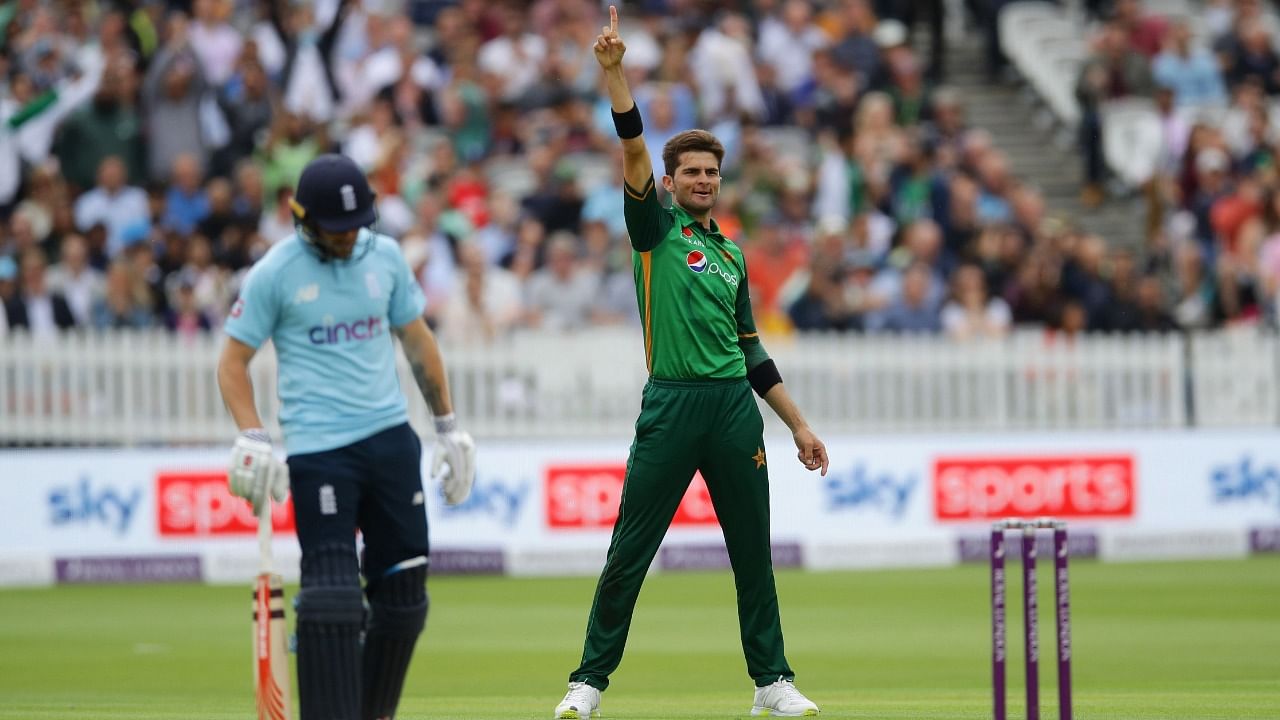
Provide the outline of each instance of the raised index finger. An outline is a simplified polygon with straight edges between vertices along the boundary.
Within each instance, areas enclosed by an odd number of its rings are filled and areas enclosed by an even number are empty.
[[[610,4],[610,28],[611,32],[616,33],[618,28],[618,14],[616,6]]]

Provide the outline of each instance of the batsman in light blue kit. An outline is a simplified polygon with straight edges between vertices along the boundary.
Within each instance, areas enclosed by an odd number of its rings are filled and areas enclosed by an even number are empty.
[[[394,240],[371,230],[376,218],[373,192],[360,168],[343,155],[322,155],[310,163],[300,176],[292,206],[296,233],[276,244],[250,271],[224,329],[228,337],[218,365],[219,387],[240,432],[233,446],[229,481],[232,492],[258,507],[272,498],[282,502],[291,489],[301,550],[301,589],[297,598],[297,670],[301,720],[380,720],[394,716],[411,656],[426,619],[429,547],[419,439],[408,423],[406,400],[399,385],[393,336],[399,338],[421,392],[435,415],[436,445],[432,468],[450,505],[465,501],[474,478],[475,450],[471,437],[456,426],[440,347],[422,318],[426,300]],[[288,464],[276,460],[254,403],[248,365],[258,348],[270,338],[278,358],[280,416]],[[364,554],[356,556],[356,529],[364,536]]]

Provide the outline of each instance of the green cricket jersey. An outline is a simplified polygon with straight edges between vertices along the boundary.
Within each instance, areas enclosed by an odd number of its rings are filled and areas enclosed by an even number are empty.
[[[748,371],[768,358],[759,340],[751,309],[744,256],[735,243],[721,234],[713,218],[708,231],[681,207],[664,208],[658,200],[653,176],[639,192],[624,183],[624,215],[633,248],[633,266],[643,326],[647,365],[651,377],[666,379],[723,379],[744,377]]]

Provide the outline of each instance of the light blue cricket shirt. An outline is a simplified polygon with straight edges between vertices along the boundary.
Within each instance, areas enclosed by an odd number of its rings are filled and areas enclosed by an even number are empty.
[[[350,260],[323,261],[296,233],[274,245],[250,270],[225,326],[226,334],[254,348],[272,338],[278,358],[278,391],[282,406],[280,419],[289,455],[317,452],[340,448],[407,421],[406,401],[400,387],[391,330],[421,317],[427,301],[393,238],[362,229]]]

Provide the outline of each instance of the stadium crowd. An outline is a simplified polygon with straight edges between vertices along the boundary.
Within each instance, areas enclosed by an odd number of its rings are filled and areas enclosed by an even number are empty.
[[[622,209],[618,146],[590,47],[608,8],[590,0],[537,0],[533,2],[348,0],[121,0],[114,2],[12,0],[0,6],[4,85],[0,93],[0,332],[162,327],[189,334],[218,328],[249,265],[291,229],[290,184],[308,160],[327,149],[345,152],[365,168],[378,194],[379,230],[398,238],[429,299],[428,318],[447,343],[491,341],[521,328],[563,330],[639,321]],[[723,193],[715,215],[723,231],[745,247],[757,322],[766,333],[809,330],[933,332],[960,338],[999,337],[1020,324],[1072,332],[1164,330],[1203,327],[1260,315],[1280,280],[1280,198],[1266,98],[1280,83],[1280,61],[1239,20],[1252,0],[1232,0],[1218,58],[1236,58],[1226,72],[1207,73],[1201,51],[1184,51],[1185,26],[1147,30],[1123,16],[1138,0],[1121,0],[1081,78],[1082,97],[1144,91],[1151,56],[1166,106],[1217,93],[1232,103],[1221,126],[1170,127],[1167,163],[1151,195],[1162,202],[1148,253],[1119,248],[1048,212],[1041,192],[1015,175],[989,133],[966,124],[965,97],[940,82],[940,53],[922,59],[910,43],[911,16],[864,0],[721,2],[648,0],[625,4],[627,63],[656,163],[666,138],[691,126],[711,129],[726,145]]]
[[[1086,183],[1081,196],[1086,207],[1104,203],[1109,172],[1104,158],[1103,119],[1108,102],[1141,98],[1154,105],[1154,152],[1138,161],[1146,165],[1137,172],[1147,202],[1145,263],[1172,278],[1172,319],[1183,328],[1203,328],[1229,323],[1275,322],[1276,293],[1280,288],[1280,113],[1275,101],[1280,88],[1280,56],[1276,50],[1278,23],[1260,0],[1211,0],[1194,16],[1164,14],[1144,7],[1141,0],[1118,0],[1111,11],[1099,14],[1088,58],[1081,68],[1075,90],[1082,112],[1081,135]]]

